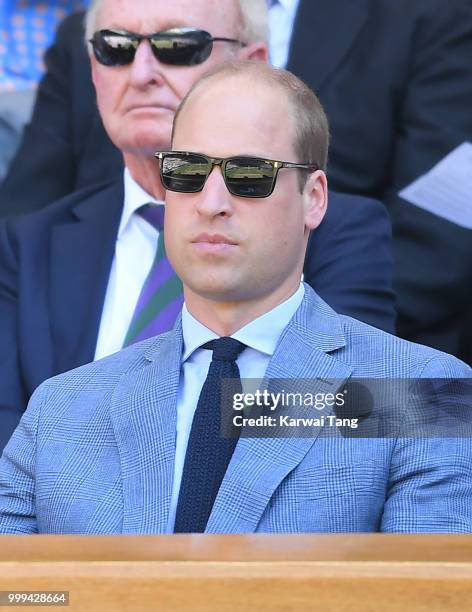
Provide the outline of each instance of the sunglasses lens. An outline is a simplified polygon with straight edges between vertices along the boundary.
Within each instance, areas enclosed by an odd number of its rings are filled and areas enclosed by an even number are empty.
[[[276,170],[271,162],[259,158],[235,157],[227,160],[225,164],[224,177],[225,183],[229,192],[236,196],[250,198],[262,198],[267,197],[272,193],[275,181]],[[213,166],[211,160],[200,154],[176,152],[177,153],[165,153],[160,160],[161,179],[164,186],[167,190],[187,193],[194,193],[202,190]]]
[[[127,35],[105,30],[103,30],[95,33],[92,39],[94,54],[98,62],[104,65],[110,66],[123,65],[129,64],[133,61],[139,41]]]
[[[183,66],[191,66],[200,64],[207,60],[211,53],[213,44],[211,35],[207,32],[202,30],[194,30],[174,29],[158,34],[151,39],[154,53],[158,60],[165,64]]]
[[[210,170],[210,165],[204,156],[193,154],[188,155],[170,154],[166,154],[160,161],[162,182],[165,188],[172,191],[190,193],[201,191],[203,187]]]
[[[203,30],[181,28],[177,28],[154,34],[150,39],[154,55],[161,63],[179,66],[191,66],[200,64],[207,60],[211,53],[213,45],[213,40],[210,34]],[[117,32],[110,30],[102,30],[95,33],[92,39],[94,54],[96,58],[100,63],[108,66],[125,65],[133,61],[136,51],[142,37],[124,32]]]
[[[225,170],[225,181],[228,189],[233,195],[252,198],[265,197],[269,196],[272,191],[274,182],[275,170],[272,164],[262,159],[240,157],[242,158],[233,158],[227,162]]]

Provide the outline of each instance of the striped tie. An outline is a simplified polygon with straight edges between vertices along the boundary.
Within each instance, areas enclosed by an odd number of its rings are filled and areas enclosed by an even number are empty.
[[[159,232],[158,244],[155,257],[138,299],[124,343],[126,346],[164,332],[171,329],[182,307],[183,301],[182,283],[175,273],[165,253],[163,224],[164,226],[164,205],[145,205],[136,212],[141,216]]]

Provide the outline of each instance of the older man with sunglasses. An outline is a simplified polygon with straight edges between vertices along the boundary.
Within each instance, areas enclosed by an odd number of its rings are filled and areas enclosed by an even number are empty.
[[[167,253],[184,286],[185,306],[173,330],[46,382],[37,390],[0,463],[0,533],[112,533],[377,532],[472,532],[472,446],[470,405],[459,415],[454,386],[472,375],[469,367],[453,357],[396,338],[349,317],[336,314],[301,278],[309,233],[323,221],[327,204],[326,166],[328,135],[326,116],[313,93],[293,75],[256,62],[234,62],[212,72],[193,88],[176,113],[171,151],[159,152],[162,183],[167,188],[165,229]],[[431,402],[421,408],[401,394],[403,379],[439,378],[440,407]],[[370,416],[363,401],[357,404],[351,399],[353,377],[398,379],[398,385],[373,396]],[[249,379],[263,379],[261,392],[278,389],[264,415],[253,410],[255,393],[248,391]],[[397,417],[383,435],[367,429],[356,438],[359,412],[362,408],[364,423],[376,425],[381,418]],[[293,402],[287,412],[276,407],[288,400],[286,389],[325,403],[321,408]],[[348,401],[352,419],[340,417]],[[289,421],[298,415],[302,422],[293,430]]]
[[[153,0],[102,0],[93,2],[87,15],[87,38],[100,115],[109,135],[124,157],[126,169],[123,176],[110,184],[95,185],[52,205],[37,214],[0,225],[0,451],[15,428],[32,392],[46,378],[110,354],[131,343],[170,329],[182,305],[182,290],[163,250],[162,213],[158,206],[165,196],[153,151],[169,149],[173,116],[182,98],[205,71],[230,59],[266,60],[267,9],[264,0]],[[329,216],[311,239],[304,276],[331,305],[341,311],[388,330],[393,330],[394,309],[391,288],[391,261],[388,218],[380,205],[366,199],[332,194]]]

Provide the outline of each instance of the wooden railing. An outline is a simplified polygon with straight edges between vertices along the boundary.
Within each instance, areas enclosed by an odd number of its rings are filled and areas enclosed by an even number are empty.
[[[233,536],[176,535],[170,536],[134,537],[0,536],[0,591],[69,592],[69,610],[122,612],[127,611],[211,612],[294,611],[444,612],[472,610],[472,536],[411,535],[305,535],[283,536],[261,535]],[[39,609],[28,605],[20,609]]]

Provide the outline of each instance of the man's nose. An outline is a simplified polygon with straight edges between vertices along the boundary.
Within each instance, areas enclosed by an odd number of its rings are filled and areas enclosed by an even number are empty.
[[[130,70],[130,82],[136,87],[145,87],[151,83],[160,84],[164,83],[164,78],[162,70],[162,65],[154,55],[151,47],[151,43],[147,40],[142,40],[138,46]]]
[[[214,167],[207,179],[204,186],[203,190],[197,194],[198,199],[197,206],[197,211],[201,214],[209,217],[224,216],[228,216],[232,214],[233,208],[232,197],[226,187],[220,167]]]

